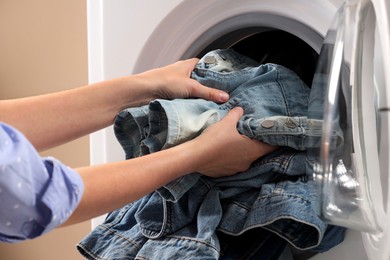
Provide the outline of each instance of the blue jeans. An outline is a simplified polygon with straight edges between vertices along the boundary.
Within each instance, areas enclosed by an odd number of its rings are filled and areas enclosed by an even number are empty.
[[[117,117],[114,127],[116,136],[126,154],[127,159],[136,157],[151,153],[174,146],[194,138],[210,125],[222,119],[230,109],[236,106],[244,107],[244,115],[240,120],[237,127],[239,132],[251,138],[270,144],[283,147],[290,147],[300,151],[318,149],[321,143],[322,127],[322,118],[307,118],[309,101],[312,111],[322,110],[322,106],[315,106],[323,95],[317,92],[313,92],[291,71],[281,66],[274,64],[259,65],[250,59],[230,50],[217,50],[203,56],[192,74],[192,78],[207,86],[224,90],[230,94],[230,98],[228,102],[221,104],[199,99],[154,100],[148,105],[137,108],[124,109]],[[199,175],[188,175],[169,184],[160,189],[167,199],[176,200],[198,181]],[[334,136],[335,142],[342,143],[342,133],[335,131]]]
[[[239,132],[253,138],[282,147],[273,153],[259,159],[245,172],[233,176],[214,179],[194,173],[174,181],[134,203],[111,213],[103,224],[98,227],[77,246],[81,253],[87,256],[95,256],[95,259],[122,257],[146,259],[169,259],[198,258],[217,259],[222,255],[217,232],[239,237],[252,230],[270,231],[297,248],[307,250],[325,251],[341,242],[343,238],[343,229],[336,229],[336,234],[330,239],[323,239],[329,227],[316,214],[316,188],[312,180],[307,178],[307,174],[313,172],[307,158],[305,150],[319,147],[321,134],[321,119],[307,119],[310,89],[291,71],[281,66],[273,64],[260,65],[230,50],[217,50],[202,57],[191,77],[210,87],[221,88],[230,93],[230,100],[222,105],[199,99],[156,100],[143,107],[126,109],[119,114],[115,122],[115,133],[126,154],[126,158],[131,158],[165,149],[196,137],[208,126],[220,120],[232,107],[239,106],[244,107],[244,114],[237,126]],[[342,138],[339,132],[335,132],[334,137],[337,142]]]
[[[307,180],[302,162],[304,158],[304,153],[297,153],[293,150],[287,151],[278,150],[275,154],[267,156],[257,161],[251,169],[232,178],[228,177],[217,179],[202,177],[196,184],[176,202],[166,200],[155,192],[110,214],[102,225],[93,230],[78,246],[79,251],[84,255],[93,259],[206,259],[218,259],[221,255],[222,250],[217,232],[235,236],[241,236],[253,230],[266,230],[275,234],[298,249],[320,252],[326,251],[339,243],[343,240],[344,230],[340,228],[327,226],[316,214],[316,188],[313,181]]]

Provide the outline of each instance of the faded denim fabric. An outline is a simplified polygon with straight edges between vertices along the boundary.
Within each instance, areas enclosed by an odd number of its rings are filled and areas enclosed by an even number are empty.
[[[320,147],[321,121],[306,118],[311,91],[292,71],[275,64],[254,65],[254,62],[230,50],[216,50],[202,57],[191,77],[208,86],[222,89],[230,93],[230,100],[222,105],[199,99],[156,100],[143,107],[126,109],[119,114],[115,122],[115,133],[126,154],[126,158],[131,158],[165,149],[196,137],[209,125],[218,121],[234,106],[244,107],[244,114],[237,126],[239,132],[253,138],[282,147],[276,151],[259,159],[245,172],[232,176],[214,179],[194,173],[174,181],[128,206],[111,213],[103,224],[98,227],[78,245],[78,250],[86,257],[92,259],[218,259],[224,254],[226,258],[235,254],[221,247],[217,232],[233,236],[243,236],[251,231],[270,232],[298,249],[322,252],[342,242],[344,229],[330,227],[317,216],[315,184],[306,175],[312,173],[311,166],[307,163],[305,149]],[[335,131],[335,140],[341,142],[341,135]],[[334,231],[331,237],[324,237],[330,230]]]

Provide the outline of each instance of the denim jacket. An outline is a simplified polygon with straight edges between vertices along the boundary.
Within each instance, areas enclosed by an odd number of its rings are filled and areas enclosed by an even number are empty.
[[[219,259],[221,252],[217,232],[238,236],[247,231],[259,228],[273,232],[298,249],[310,249],[320,252],[325,251],[342,241],[344,230],[332,227],[332,238],[323,238],[330,228],[316,215],[316,189],[313,181],[307,178],[307,174],[312,172],[305,150],[319,148],[321,132],[321,119],[307,119],[310,90],[292,71],[275,64],[259,64],[230,50],[217,50],[204,55],[192,73],[192,77],[204,85],[222,89],[230,94],[230,100],[223,104],[197,99],[156,100],[143,107],[126,109],[118,115],[114,127],[117,138],[124,149],[127,158],[137,157],[171,147],[196,137],[208,126],[220,120],[232,107],[239,106],[244,107],[244,115],[236,126],[239,132],[255,139],[281,147],[278,151],[258,159],[247,171],[233,176],[214,179],[195,173],[179,178],[136,202],[111,213],[102,225],[98,226],[89,236],[79,243],[78,248],[82,254],[93,259],[112,259],[120,256],[129,259],[181,259],[185,258]],[[335,132],[335,141],[342,142],[342,134]]]

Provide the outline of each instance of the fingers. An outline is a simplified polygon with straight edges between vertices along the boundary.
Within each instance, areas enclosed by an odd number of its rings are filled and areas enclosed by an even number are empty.
[[[237,123],[242,116],[244,112],[243,108],[239,107],[235,107],[228,111],[228,112],[225,117],[223,117],[221,121],[216,124],[217,125],[221,125],[217,128],[221,129],[222,128],[227,130],[228,129],[237,129]],[[215,126],[211,126],[204,131],[208,132],[210,129],[211,128],[215,128]],[[236,130],[235,133],[236,131],[238,135],[238,133]]]
[[[213,177],[229,176],[233,174],[247,170],[253,162],[260,157],[273,151],[277,148],[250,138],[239,133],[237,129],[237,123],[244,114],[243,108],[239,107],[235,107],[229,111],[223,119],[215,124],[207,128],[200,136],[195,139],[196,144],[195,147],[201,149],[201,156],[205,156],[205,158],[196,170],[201,173],[208,176]]]
[[[207,87],[193,80],[197,83],[193,89],[193,91],[192,95],[196,97],[201,98],[219,103],[227,102],[229,100],[229,96],[226,92],[219,90]]]
[[[231,130],[225,132],[231,132],[234,128],[234,133],[235,131],[237,135],[238,134],[237,127],[237,123],[240,119],[242,116],[244,112],[243,108],[239,107],[234,107],[223,117],[221,121],[216,124],[216,125],[220,125],[218,127],[218,129],[222,129]],[[207,127],[205,131],[207,132],[211,129],[209,128],[215,128],[215,126]]]
[[[259,141],[253,139],[249,139],[251,143],[252,144],[248,145],[250,148],[252,152],[253,150],[254,159],[256,159],[262,156],[272,152],[276,150],[278,148],[277,146],[273,146]]]
[[[254,139],[251,139],[246,136],[240,134],[242,138],[242,144],[244,144],[245,145],[247,149],[245,149],[247,153],[246,157],[252,162],[254,160],[264,155],[274,151],[278,148],[276,147],[259,141]],[[225,120],[228,122],[229,126],[225,127],[232,127],[236,128],[237,123],[243,115],[244,111],[242,107],[236,107],[232,109],[228,113],[223,120]]]
[[[235,108],[231,109],[225,117],[226,121],[227,119],[230,123],[230,121],[236,125],[236,124],[242,116],[244,112],[242,107],[233,107]]]
[[[191,96],[200,98],[216,102],[221,103],[228,101],[229,97],[229,95],[225,92],[217,89],[211,88],[208,87],[201,84],[195,80],[193,80],[192,93],[190,93]],[[200,60],[197,58],[193,58],[191,59],[185,60],[186,64],[188,65],[187,69],[188,76],[190,76],[194,68],[198,62]]]

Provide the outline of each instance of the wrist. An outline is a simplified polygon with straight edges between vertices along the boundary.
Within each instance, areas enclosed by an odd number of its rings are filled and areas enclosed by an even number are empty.
[[[179,149],[181,150],[176,153],[182,156],[183,156],[182,161],[185,165],[186,169],[185,168],[186,173],[198,172],[207,162],[207,157],[208,159],[207,153],[205,149],[205,144],[199,141],[199,138],[195,138],[180,145],[176,147],[174,147]]]
[[[154,84],[149,79],[142,76],[142,74],[135,75],[130,75],[119,78],[116,78],[109,81],[109,90],[114,98],[113,103],[119,106],[119,111],[131,107],[138,107],[147,104],[152,100],[156,98],[157,96]]]

